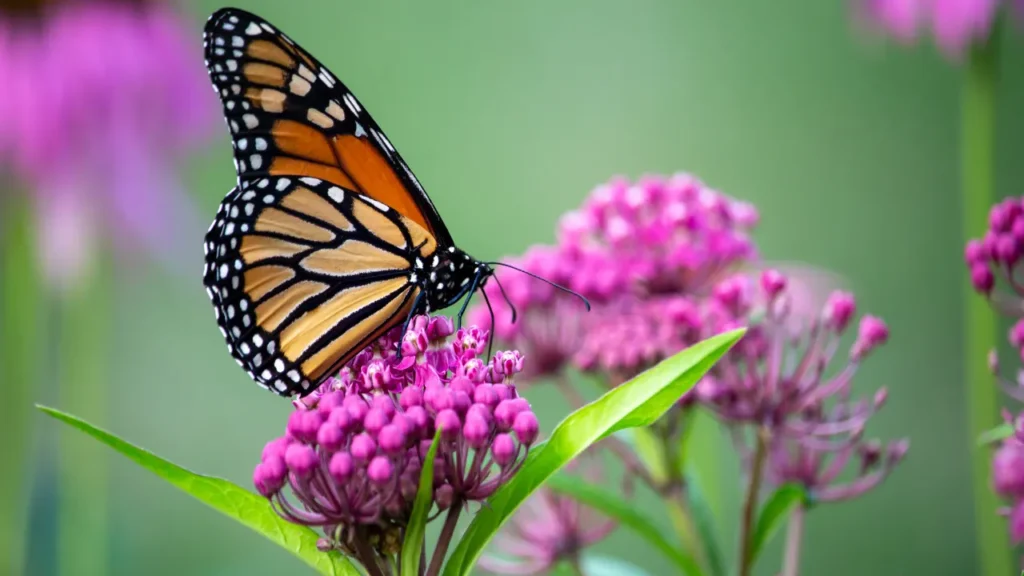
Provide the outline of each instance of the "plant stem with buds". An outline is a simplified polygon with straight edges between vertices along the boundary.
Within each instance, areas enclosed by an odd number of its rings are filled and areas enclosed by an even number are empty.
[[[972,475],[974,499],[975,535],[980,565],[977,573],[982,576],[998,576],[1011,573],[1011,558],[1005,524],[995,513],[999,503],[989,484],[990,453],[976,447],[976,437],[998,424],[998,403],[996,391],[987,362],[988,354],[996,345],[996,326],[994,314],[989,305],[965,283],[965,376],[963,384],[966,388],[969,428],[968,446],[972,449]],[[964,71],[960,144],[961,161],[963,230],[966,240],[974,237],[986,224],[988,211],[995,201],[994,168],[996,96],[1000,23],[996,22],[989,39],[973,48]]]

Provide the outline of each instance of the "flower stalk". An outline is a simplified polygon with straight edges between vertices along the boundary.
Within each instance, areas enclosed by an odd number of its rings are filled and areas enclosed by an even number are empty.
[[[4,383],[5,400],[0,403],[0,433],[5,440],[9,472],[0,476],[0,532],[6,535],[0,542],[0,573],[21,575],[25,542],[25,508],[27,485],[26,472],[31,433],[29,414],[30,398],[37,385],[36,368],[39,364],[40,330],[39,274],[33,255],[34,246],[31,214],[27,202],[9,197],[0,211],[5,217],[0,224],[2,235],[0,270],[0,343],[3,355],[0,365],[0,377]]]
[[[455,501],[448,510],[443,527],[436,544],[429,568],[427,572],[427,576],[439,576],[449,546],[455,531],[460,514],[463,506],[462,502]]]
[[[767,452],[768,432],[763,428],[759,428],[756,433],[755,444],[750,467],[749,481],[744,500],[741,524],[740,528],[739,571],[740,576],[749,576],[753,566],[753,560],[750,550],[754,527],[756,511]]]
[[[965,67],[962,90],[961,161],[963,228],[966,241],[979,234],[988,220],[988,211],[995,202],[994,166],[996,91],[998,78],[999,24],[997,23],[987,40],[977,43],[971,50]],[[973,448],[977,436],[998,424],[998,403],[996,390],[991,384],[991,374],[987,360],[989,351],[995,348],[997,328],[994,315],[988,303],[977,296],[969,285],[964,292],[965,306],[965,366],[964,383],[966,387],[969,420],[968,441]],[[990,457],[987,451],[974,449],[971,457],[976,542],[979,552],[979,575],[993,576],[1011,573],[1011,557],[1002,520],[990,512],[999,506],[998,499],[989,486]]]
[[[81,284],[59,297],[60,323],[60,352],[58,392],[61,404],[76,413],[87,415],[94,421],[105,422],[107,418],[109,367],[108,359],[111,309],[111,267],[100,264]],[[73,430],[64,430],[59,438],[60,513],[58,539],[59,574],[70,576],[76,574],[103,574],[108,572],[108,453],[106,449]]]

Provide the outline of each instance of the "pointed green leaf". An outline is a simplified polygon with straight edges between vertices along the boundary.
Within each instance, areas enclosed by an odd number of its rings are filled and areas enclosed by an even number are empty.
[[[693,519],[703,547],[703,557],[712,576],[725,576],[726,572],[719,537],[712,505],[707,498],[707,493],[704,488],[705,482],[699,479],[704,476],[695,474],[691,467],[686,484],[687,488],[686,493]]]
[[[600,439],[620,429],[649,425],[670,409],[746,331],[741,329],[719,335],[699,343],[669,358],[631,380],[609,391],[593,402],[572,413],[557,426],[543,448],[532,450],[518,474],[494,494],[477,514],[449,559],[444,572],[445,576],[463,576],[469,573],[478,558],[497,531],[527,497],[559,469]]]
[[[43,412],[89,435],[112,448],[198,500],[243,524],[292,553],[321,574],[333,576],[356,576],[360,574],[347,559],[335,552],[325,553],[317,549],[318,534],[311,529],[286,522],[274,511],[266,499],[223,479],[196,474],[161,458],[148,451],[127,442],[76,417],[46,406],[36,406]]]
[[[790,512],[797,507],[805,504],[808,500],[805,488],[798,484],[783,484],[768,499],[762,507],[756,521],[755,526],[748,553],[752,563],[756,560],[765,545],[780,527]]]
[[[996,427],[985,432],[980,435],[977,442],[979,446],[985,446],[999,442],[1014,435],[1015,431],[1014,427],[1008,423],[1004,423]]]
[[[668,468],[659,439],[649,427],[631,429],[631,443],[637,455],[651,477],[655,482],[664,483],[668,477]]]
[[[423,462],[417,493],[409,523],[405,531],[401,554],[401,576],[418,576],[420,567],[421,551],[425,536],[427,518],[433,502],[434,461],[440,440],[441,432],[438,428],[433,441]]]
[[[666,539],[653,520],[641,512],[634,504],[623,499],[619,494],[587,483],[574,476],[558,474],[548,480],[547,486],[557,492],[567,495],[617,521],[643,538],[654,548],[675,564],[682,575],[701,576],[702,572],[693,557],[679,549]]]

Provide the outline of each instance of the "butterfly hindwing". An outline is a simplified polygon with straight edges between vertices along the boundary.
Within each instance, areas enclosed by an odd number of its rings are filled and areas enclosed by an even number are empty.
[[[226,196],[206,237],[204,281],[230,352],[259,384],[281,395],[305,394],[337,370],[368,343],[406,318],[420,289],[415,284],[415,268],[438,247],[432,237],[416,223],[379,202],[315,177],[270,176],[244,182]]]
[[[206,25],[204,39],[206,63],[213,84],[224,106],[224,113],[232,138],[239,185],[245,186],[266,177],[287,175],[315,177],[374,199],[392,208],[427,231],[442,244],[451,245],[451,237],[431,201],[412,172],[376,123],[351,92],[325,67],[280,31],[255,15],[228,7],[213,14]]]

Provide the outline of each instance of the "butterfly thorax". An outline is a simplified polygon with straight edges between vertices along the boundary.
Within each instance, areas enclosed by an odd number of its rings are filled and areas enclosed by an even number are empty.
[[[439,247],[432,256],[424,258],[416,258],[409,281],[420,288],[422,296],[415,313],[438,311],[452,305],[471,292],[481,287],[493,273],[493,269],[486,264],[477,260],[456,247]]]

